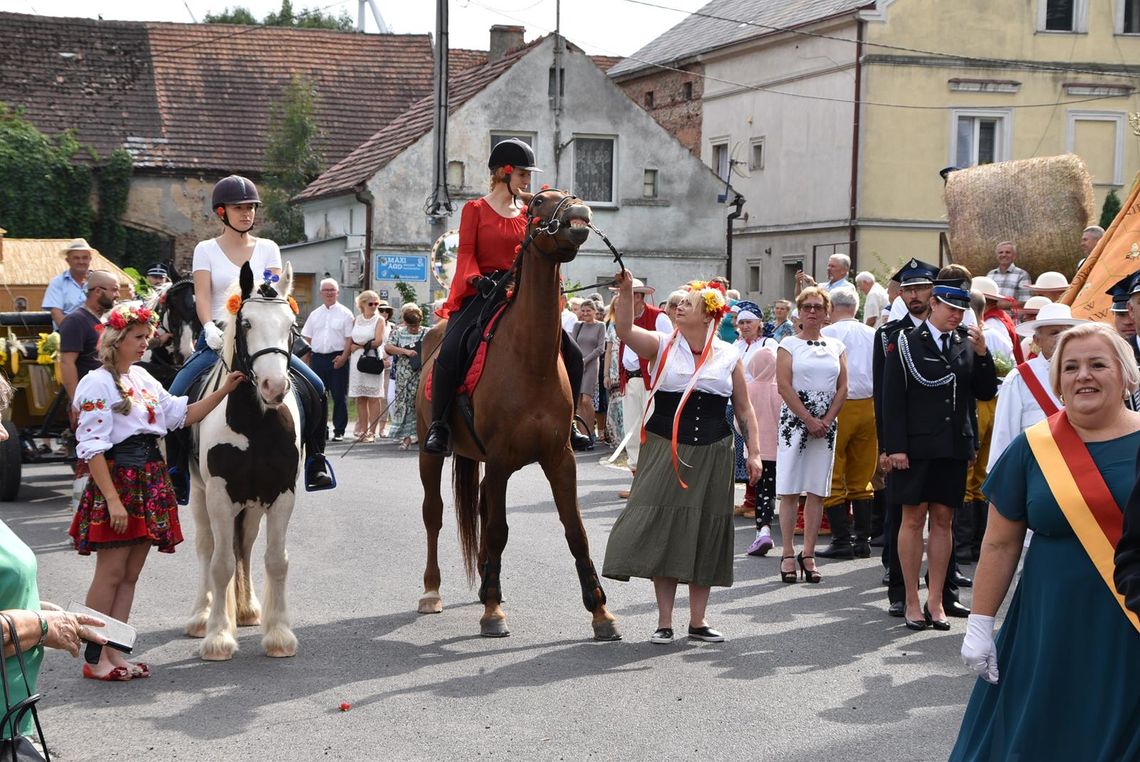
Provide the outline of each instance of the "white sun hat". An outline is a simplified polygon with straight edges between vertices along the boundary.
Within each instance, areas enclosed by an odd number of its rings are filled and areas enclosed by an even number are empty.
[[[1049,326],[1074,326],[1089,322],[1085,320],[1073,318],[1070,306],[1066,304],[1052,302],[1041,307],[1036,319],[1019,324],[1015,329],[1018,335],[1024,337],[1031,337],[1037,329]]]

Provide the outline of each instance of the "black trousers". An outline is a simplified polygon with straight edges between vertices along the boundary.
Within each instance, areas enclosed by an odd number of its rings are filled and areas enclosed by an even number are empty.
[[[902,504],[894,502],[888,491],[888,498],[884,529],[885,541],[883,549],[883,561],[889,570],[888,603],[905,602],[905,588],[900,560],[898,554],[898,536],[902,515]],[[954,602],[959,602],[959,590],[953,581],[954,573],[958,571],[958,565],[953,552],[951,552],[947,570],[947,574],[942,596],[944,605]],[[888,473],[887,478],[889,483],[890,476]]]
[[[479,293],[464,301],[458,312],[449,315],[447,328],[436,357],[432,373],[432,421],[440,421],[445,418],[456,391],[468,367],[468,339],[486,308],[488,320],[494,309],[488,309],[488,300]],[[563,330],[560,349],[572,390],[580,389],[584,370],[583,356],[580,348],[571,336]],[[576,410],[577,396],[574,400]]]

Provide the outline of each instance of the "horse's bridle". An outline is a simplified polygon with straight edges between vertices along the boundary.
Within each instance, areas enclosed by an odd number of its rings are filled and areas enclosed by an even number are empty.
[[[287,364],[291,356],[290,350],[275,346],[266,347],[249,354],[242,319],[242,314],[246,304],[250,302],[283,304],[291,309],[288,300],[279,297],[275,298],[268,298],[260,296],[252,296],[242,301],[234,317],[235,323],[234,369],[240,371],[245,374],[250,383],[256,383],[257,376],[253,368],[254,361],[263,356],[271,354],[279,354],[285,356]],[[287,381],[290,381],[288,373],[286,373]]]

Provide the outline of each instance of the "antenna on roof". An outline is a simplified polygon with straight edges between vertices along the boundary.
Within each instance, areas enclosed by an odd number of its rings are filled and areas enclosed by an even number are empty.
[[[381,15],[375,0],[358,0],[358,17],[356,31],[361,32],[365,32],[365,6],[367,5],[371,11],[371,14],[378,28],[379,34],[390,34],[391,30],[387,25]]]

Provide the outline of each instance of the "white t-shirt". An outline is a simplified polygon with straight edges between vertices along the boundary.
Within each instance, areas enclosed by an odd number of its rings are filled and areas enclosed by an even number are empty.
[[[237,283],[240,273],[240,266],[234,264],[225,254],[215,239],[209,239],[198,243],[194,251],[192,266],[193,272],[208,271],[211,275],[211,314],[214,320],[225,322],[230,318],[226,306],[230,288]],[[282,269],[282,263],[280,250],[277,244],[271,240],[257,238],[249,263],[254,275],[255,283],[260,283],[263,271],[268,268]]]
[[[888,294],[885,288],[878,283],[874,283],[865,298],[863,316],[864,314],[863,322],[873,317],[877,320],[881,315],[882,311],[888,307]]]
[[[846,319],[821,328],[822,335],[840,340],[846,350],[848,398],[852,400],[867,399],[873,397],[872,359],[875,330],[868,326],[854,319]]]

